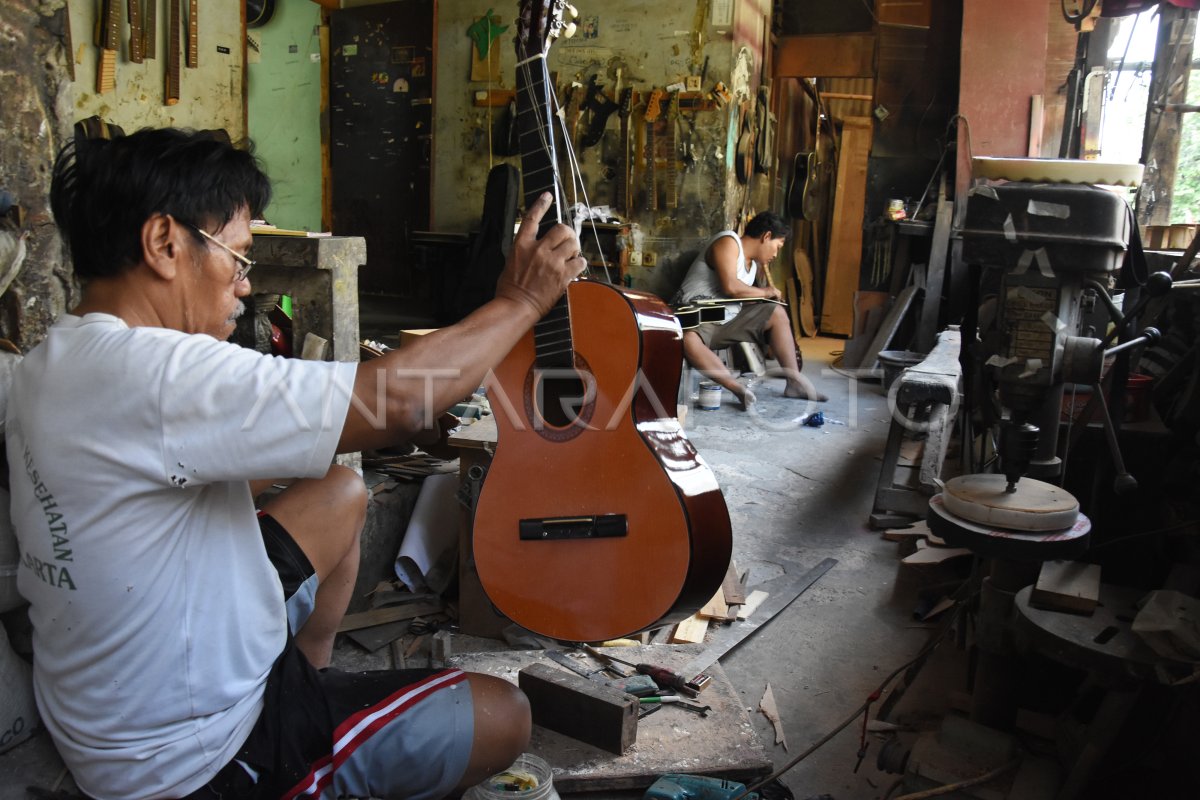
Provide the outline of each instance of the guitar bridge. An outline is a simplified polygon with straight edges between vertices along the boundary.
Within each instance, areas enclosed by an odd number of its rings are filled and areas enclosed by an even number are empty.
[[[620,514],[607,514],[606,515],[567,517],[522,519],[519,523],[519,539],[524,540],[567,540],[624,537],[628,532],[627,516]]]

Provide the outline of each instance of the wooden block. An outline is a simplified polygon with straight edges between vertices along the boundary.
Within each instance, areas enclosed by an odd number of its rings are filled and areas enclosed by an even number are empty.
[[[1043,563],[1029,601],[1032,606],[1043,609],[1091,616],[1099,602],[1100,581],[1101,569],[1099,565],[1068,561],[1048,561]]]
[[[770,594],[760,590],[754,590],[747,599],[746,603],[742,606],[737,615],[738,619],[747,619]]]
[[[520,670],[517,683],[529,699],[533,722],[540,726],[574,738],[619,755],[635,743],[639,702],[636,697],[600,683],[543,663],[534,663]]]
[[[697,615],[693,615],[677,625],[670,639],[671,643],[702,643],[707,632],[708,622]]]

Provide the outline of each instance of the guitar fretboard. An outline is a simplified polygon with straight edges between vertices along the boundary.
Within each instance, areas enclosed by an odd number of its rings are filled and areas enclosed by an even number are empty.
[[[179,102],[181,85],[180,65],[181,55],[181,13],[180,0],[170,0],[169,16],[168,21],[169,28],[168,45],[168,62],[165,105],[174,105]]]
[[[186,65],[189,68],[198,68],[198,16],[199,0],[189,0],[187,52]]]
[[[151,60],[156,58],[157,30],[157,10],[158,0],[150,0],[145,9],[145,20],[143,30],[144,43],[143,44],[143,53],[144,59]]]
[[[107,0],[103,7],[104,14],[100,40],[101,47],[96,78],[96,93],[111,92],[115,87],[117,54],[120,47],[120,35],[121,13],[120,0]]]
[[[142,0],[128,0],[128,16],[130,27],[130,34],[128,47],[129,59],[131,63],[142,63],[144,59],[144,41],[142,13]]]
[[[542,193],[549,191],[554,199],[539,225],[539,237],[561,220],[551,105],[551,96],[544,57],[526,61],[517,71],[517,99],[519,148],[521,156],[523,191],[526,209],[530,207]],[[565,293],[534,328],[536,362],[541,369],[571,369],[574,365],[574,352],[567,295]]]

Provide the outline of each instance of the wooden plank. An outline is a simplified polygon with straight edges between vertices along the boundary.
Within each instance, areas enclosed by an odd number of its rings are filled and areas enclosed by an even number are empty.
[[[697,615],[692,616],[677,624],[671,638],[671,643],[700,643],[704,641],[708,626],[708,622]]]
[[[402,620],[408,620],[421,616],[443,612],[445,608],[442,602],[436,603],[418,603],[374,609],[368,611],[345,615],[338,627],[339,633]]]
[[[625,752],[636,741],[639,703],[637,698],[622,691],[564,670],[537,662],[520,670],[517,683],[529,699],[533,723],[619,755]]]
[[[874,77],[875,35],[870,33],[852,33],[848,34],[824,34],[785,36],[780,38],[772,68],[772,78],[845,77]]]
[[[1099,602],[1101,569],[1099,565],[1071,561],[1054,560],[1043,562],[1029,601],[1032,606],[1043,609],[1086,615],[1092,615]]]
[[[868,117],[853,117],[844,119],[830,236],[830,245],[820,326],[821,333],[847,336],[853,332],[853,298],[859,287],[861,270],[865,200],[868,162],[873,133],[872,120]]]
[[[738,576],[736,565],[731,559],[722,587],[726,604],[741,604],[746,602],[746,594],[745,587]]]
[[[878,365],[878,356],[881,351],[887,350],[910,309],[917,291],[917,287],[911,285],[904,288],[896,298],[863,356],[857,365],[859,369],[869,371],[875,370]]]
[[[696,615],[704,619],[716,619],[722,621],[726,620],[729,611],[728,606],[724,598],[724,593],[723,588],[717,590],[713,597],[698,611]]]
[[[746,619],[751,616],[761,603],[767,599],[769,593],[759,590],[754,590],[748,597],[745,604],[743,604],[737,615],[737,619]]]
[[[741,697],[718,662],[705,670],[712,680],[697,700],[711,708],[707,718],[668,705],[638,721],[636,746],[619,756],[535,724],[527,751],[544,759],[554,768],[554,785],[559,793],[639,790],[649,786],[662,774],[676,771],[685,763],[689,773],[729,778],[748,785],[770,773],[773,767],[763,744],[750,719],[746,700]],[[548,663],[543,650],[456,654],[449,660],[454,666],[516,682],[521,669],[532,663]],[[699,645],[652,645],[612,651],[628,661],[657,663],[679,672],[688,660],[704,649]]]
[[[946,177],[943,172],[940,185],[936,219],[931,246],[930,259],[926,274],[926,282],[914,347],[917,352],[928,353],[934,346],[941,300],[943,281],[949,249],[954,204],[946,198]]]
[[[910,26],[928,28],[931,23],[931,0],[879,0],[875,8],[879,25],[891,25]]]

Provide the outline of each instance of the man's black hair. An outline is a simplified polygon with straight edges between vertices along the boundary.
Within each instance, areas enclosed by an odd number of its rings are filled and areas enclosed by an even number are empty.
[[[254,218],[261,215],[271,196],[270,183],[250,149],[238,149],[212,132],[197,132],[174,129],[147,129],[112,139],[81,139],[67,145],[55,163],[50,194],[51,208],[70,252],[76,274],[81,280],[114,276],[142,260],[141,231],[144,223],[156,214],[168,214],[187,225],[221,228],[244,206]]]
[[[758,238],[770,232],[774,238],[786,238],[791,231],[790,225],[779,215],[769,211],[761,211],[746,224],[743,235],[749,238]]]

